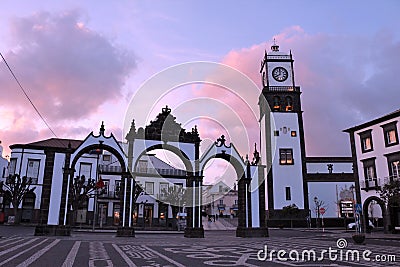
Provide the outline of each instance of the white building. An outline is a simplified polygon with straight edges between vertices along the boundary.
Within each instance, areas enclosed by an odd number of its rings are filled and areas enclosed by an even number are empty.
[[[345,132],[349,133],[356,181],[357,195],[357,202],[362,204],[364,217],[379,217],[383,216],[386,222],[385,213],[386,206],[382,202],[377,190],[385,184],[400,177],[400,151],[399,134],[400,109],[391,113],[345,130]],[[400,226],[400,209],[390,209],[390,220],[387,220],[387,224],[396,227]],[[370,208],[373,204],[378,204],[382,208]]]
[[[211,216],[232,217],[230,216],[236,217],[238,212],[238,192],[235,183],[232,189],[223,182],[221,181],[211,185],[205,185],[203,191],[203,204],[207,215]]]
[[[46,218],[49,224],[62,224],[59,214],[61,202],[60,198],[62,186],[63,169],[68,148],[73,151],[79,148],[85,141],[66,139],[53,138],[26,144],[15,144],[10,147],[12,151],[9,166],[9,174],[18,174],[32,179],[32,186],[36,187],[33,195],[27,195],[19,207],[22,211],[22,221],[39,223]],[[78,212],[77,223],[91,225],[96,207],[96,224],[103,226],[119,225],[120,219],[121,175],[122,171],[120,163],[116,156],[109,151],[95,149],[81,155],[75,165],[75,177],[84,175],[86,179],[90,178],[103,181],[104,187],[97,192],[96,201],[97,205],[95,208],[95,196],[91,197]],[[136,183],[143,187],[144,192],[137,200],[136,207],[133,211],[133,224],[141,226],[167,226],[168,218],[172,219],[171,208],[158,201],[163,191],[172,185],[186,186],[186,172],[175,168],[157,158],[152,154],[146,154],[141,156],[135,171]],[[118,144],[123,148],[128,144],[119,142]],[[43,192],[47,191],[47,197]]]

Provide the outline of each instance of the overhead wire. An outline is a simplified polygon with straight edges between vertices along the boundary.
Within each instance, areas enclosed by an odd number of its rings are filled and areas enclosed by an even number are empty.
[[[8,69],[12,75],[14,79],[23,93],[30,103],[38,115],[53,135],[58,139],[58,137],[56,134],[45,119],[33,102],[29,96],[26,91],[21,84],[4,57],[0,51],[0,55]],[[64,147],[65,145],[60,142],[59,143]]]

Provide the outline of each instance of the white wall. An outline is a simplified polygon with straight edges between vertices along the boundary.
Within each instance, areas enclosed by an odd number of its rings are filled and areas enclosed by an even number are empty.
[[[281,209],[285,206],[296,204],[299,209],[304,209],[304,200],[302,166],[301,154],[300,137],[298,122],[298,113],[273,113],[275,125],[271,124],[272,137],[276,142],[276,149],[273,155],[273,165],[272,169],[273,173],[274,207],[276,209]],[[289,148],[293,149],[293,155],[294,165],[279,165],[279,148]],[[286,200],[285,190],[286,186],[291,188],[291,200]],[[292,131],[297,131],[297,137],[292,137],[290,133]],[[274,136],[273,131],[279,130],[279,136]],[[286,127],[287,133],[283,134],[283,127]]]
[[[61,199],[63,179],[63,171],[62,169],[64,165],[65,159],[65,154],[57,153],[56,152],[54,160],[54,166],[52,180],[50,199],[49,207],[48,222],[46,222],[50,225],[58,225],[59,221],[59,216]]]

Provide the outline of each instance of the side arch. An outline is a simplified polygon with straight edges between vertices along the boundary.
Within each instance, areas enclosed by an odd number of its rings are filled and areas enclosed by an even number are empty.
[[[368,208],[371,202],[374,201],[380,206],[382,213],[384,229],[385,232],[388,231],[389,222],[388,217],[386,206],[385,202],[383,200],[376,196],[370,196],[364,201],[363,206],[364,231],[370,231],[367,226],[369,218],[368,217],[369,213],[368,212]]]
[[[76,164],[80,157],[89,152],[96,149],[102,149],[106,150],[110,152],[115,156],[116,156],[120,164],[123,171],[124,172],[126,172],[127,168],[125,160],[125,155],[121,155],[119,151],[118,151],[114,148],[108,145],[98,143],[100,144],[95,144],[89,145],[79,150],[72,160],[71,164],[71,168],[74,169]]]

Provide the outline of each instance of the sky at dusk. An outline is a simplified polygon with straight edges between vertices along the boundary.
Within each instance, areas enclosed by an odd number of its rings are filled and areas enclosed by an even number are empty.
[[[400,32],[399,1],[156,1],[2,1],[0,12],[0,50],[30,97],[59,138],[83,139],[92,131],[97,132],[102,120],[106,126],[106,134],[112,133],[122,141],[125,113],[130,102],[144,82],[164,69],[186,62],[207,61],[225,64],[247,75],[261,89],[260,64],[265,50],[269,51],[274,38],[284,53],[291,50],[294,58],[296,84],[301,87],[307,156],[350,156],[348,137],[342,130],[396,110],[400,107],[399,90]],[[159,98],[145,100],[154,102],[154,110],[148,112],[150,117],[159,113],[159,108],[168,104],[179,122],[188,129],[197,124],[202,138],[210,143],[223,133],[229,136],[247,135],[245,145],[235,143],[242,154],[251,153],[254,142],[258,142],[258,129],[246,124],[255,117],[237,102],[237,98],[219,86],[192,84],[176,88]],[[3,156],[10,154],[9,145],[54,137],[34,111],[9,72],[5,64],[0,62],[0,139],[5,150]],[[211,114],[202,114],[203,110],[213,110]],[[217,109],[220,104],[226,108]]]

